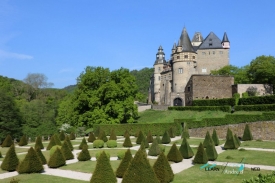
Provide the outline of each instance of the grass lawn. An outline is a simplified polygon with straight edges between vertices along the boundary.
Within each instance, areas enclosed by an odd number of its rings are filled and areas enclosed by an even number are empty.
[[[265,165],[275,166],[275,160],[274,162],[275,152],[269,152],[259,151],[247,150],[243,151],[235,150],[226,150],[226,151],[218,155],[218,157],[216,161],[227,162],[234,162],[238,163],[239,162],[244,158],[244,163],[246,164]],[[231,159],[228,158],[229,156],[233,158],[234,159],[229,158]]]
[[[260,172],[254,171],[249,170],[251,169],[245,169],[243,174],[236,175],[230,174],[222,174],[221,170],[219,171],[210,171],[200,170],[200,165],[196,165],[175,175],[173,183],[192,183],[196,182],[211,183],[233,183],[231,182],[241,183],[243,179],[249,179],[254,176],[258,176],[259,173],[265,174],[270,173],[273,171],[261,170]]]
[[[15,147],[15,149],[16,153],[27,152],[29,148],[25,148]],[[3,147],[5,148],[0,147],[0,152],[1,150],[2,155],[5,155],[9,149],[9,147]]]
[[[271,149],[275,149],[275,141],[258,141],[255,140],[251,141],[245,141],[241,143],[241,147],[246,148],[246,147],[249,148],[258,148]]]
[[[116,149],[114,148],[110,149],[112,148],[108,149],[97,149],[99,148],[93,150],[89,150],[90,155],[93,157],[95,157],[96,153],[99,152],[105,151],[105,152],[109,153],[111,157],[117,157],[118,153],[122,151],[126,152],[128,150],[126,149]],[[135,150],[131,150],[131,154],[134,155],[137,151]]]

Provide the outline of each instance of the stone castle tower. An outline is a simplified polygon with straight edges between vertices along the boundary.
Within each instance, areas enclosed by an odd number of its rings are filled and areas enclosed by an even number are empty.
[[[177,44],[173,45],[170,59],[166,62],[165,58],[165,54],[162,47],[160,46],[156,55],[156,60],[154,64],[154,73],[150,80],[149,96],[148,100],[155,103],[173,106],[185,106],[185,88],[191,76],[195,74],[200,74],[209,75],[212,69],[213,70],[219,69],[229,64],[229,55],[230,43],[226,33],[225,32],[222,41],[211,31],[204,40],[200,32],[196,32],[192,40],[191,41],[186,29],[184,27]]]

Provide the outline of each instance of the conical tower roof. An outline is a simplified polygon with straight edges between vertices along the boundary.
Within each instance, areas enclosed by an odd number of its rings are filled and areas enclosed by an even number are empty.
[[[185,52],[194,52],[194,49],[192,45],[188,34],[186,30],[186,28],[184,28],[180,37],[179,42],[179,46],[182,46],[182,51]]]
[[[230,42],[226,33],[225,31],[223,38],[222,43],[225,42]]]

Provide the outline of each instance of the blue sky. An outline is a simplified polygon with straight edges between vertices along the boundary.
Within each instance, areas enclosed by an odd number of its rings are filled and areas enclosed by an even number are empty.
[[[107,67],[113,70],[122,67],[132,70],[147,67],[152,67],[155,60],[155,55],[159,46],[162,45],[167,58],[171,53],[172,44],[179,39],[182,30],[185,25],[191,39],[195,32],[201,32],[204,38],[212,31],[221,39],[226,31],[231,44],[230,55],[230,64],[237,66],[243,66],[249,64],[251,60],[261,55],[275,55],[274,45],[275,41],[275,18],[274,14],[275,0],[258,1],[254,0],[247,1],[209,0],[175,0],[171,1],[159,0],[140,0],[136,1],[116,0],[99,1],[101,0],[89,0],[0,0],[0,75],[21,80],[25,78],[28,73],[42,73],[48,77],[48,82],[54,83],[54,88],[62,88],[69,85],[76,84],[76,79],[86,66],[98,66]]]

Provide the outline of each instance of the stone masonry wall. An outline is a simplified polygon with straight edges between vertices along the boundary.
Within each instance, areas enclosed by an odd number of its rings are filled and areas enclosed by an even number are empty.
[[[204,138],[207,131],[209,131],[211,135],[212,133],[214,128],[215,128],[219,138],[224,139],[226,138],[227,128],[229,127],[232,131],[234,133],[239,137],[242,137],[246,123],[242,123],[240,124],[224,125],[220,126],[208,127],[199,128],[189,129],[189,133],[191,137],[199,137]],[[253,136],[253,139],[258,140],[256,139],[269,140],[275,140],[275,121],[264,121],[260,122],[254,122],[248,123]]]

